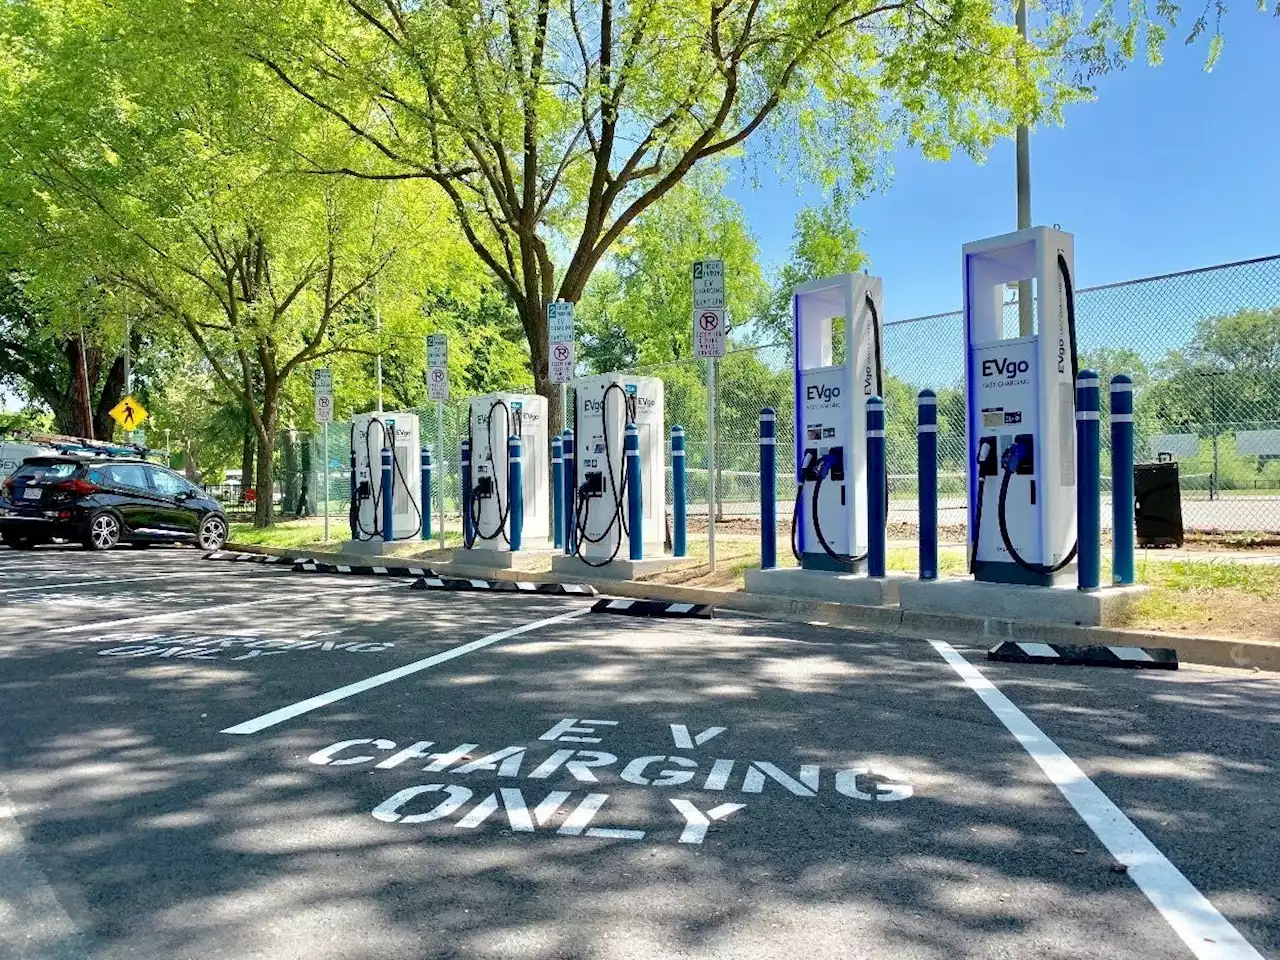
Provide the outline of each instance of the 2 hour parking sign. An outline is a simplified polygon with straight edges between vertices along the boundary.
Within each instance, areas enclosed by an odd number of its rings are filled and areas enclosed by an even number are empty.
[[[703,358],[718,358],[725,355],[725,306],[724,265],[722,259],[696,261],[693,265],[692,279],[693,287],[693,339],[695,356]]]

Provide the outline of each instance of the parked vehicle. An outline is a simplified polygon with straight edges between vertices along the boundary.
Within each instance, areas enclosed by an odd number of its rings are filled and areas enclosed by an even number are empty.
[[[3,484],[3,494],[0,498],[0,538],[13,549],[27,549],[56,540],[79,542],[90,550],[108,550],[120,543],[194,543],[205,549],[219,549],[227,539],[228,523],[221,506],[176,472],[141,459],[107,459],[71,455],[31,456]]]
[[[0,479],[11,476],[23,463],[27,459],[32,457],[56,455],[59,451],[49,444],[28,439],[4,439],[0,444]]]

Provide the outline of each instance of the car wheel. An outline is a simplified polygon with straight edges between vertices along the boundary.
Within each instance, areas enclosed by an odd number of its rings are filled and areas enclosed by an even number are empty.
[[[220,550],[227,538],[227,526],[225,520],[220,516],[215,515],[205,519],[200,528],[199,535],[199,543],[202,549],[209,550]]]
[[[110,550],[119,543],[121,535],[121,523],[113,513],[102,511],[93,515],[89,522],[88,532],[83,543],[90,550],[101,551]]]

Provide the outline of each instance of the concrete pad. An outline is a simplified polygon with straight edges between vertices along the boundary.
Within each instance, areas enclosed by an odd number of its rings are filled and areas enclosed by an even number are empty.
[[[935,581],[910,580],[902,584],[899,602],[904,613],[951,614],[964,616],[1087,626],[1118,626],[1128,622],[1134,601],[1149,589],[1142,585],[1103,588],[1084,592],[1071,585],[1044,587],[988,583],[965,578],[947,578]]]
[[[607,564],[597,567],[584,562],[576,556],[558,554],[552,561],[552,573],[577,577],[615,580],[633,580],[672,569],[698,565],[699,561],[692,558],[677,558],[669,556],[653,557],[635,561],[619,557]]]
[[[411,543],[415,541],[393,541],[389,543],[377,539],[372,540],[351,540],[340,543],[337,548],[339,553],[366,557],[373,556],[392,556],[406,543]]]
[[[478,548],[453,550],[449,562],[452,566],[488,570],[548,570],[557,551],[548,546],[524,548],[517,552],[485,549]]]
[[[768,570],[752,569],[745,573],[745,588],[748,593],[811,599],[868,606],[884,606],[898,603],[899,585],[911,579],[908,575],[892,573],[883,578],[873,578],[863,574],[844,574],[799,568],[778,568]]]

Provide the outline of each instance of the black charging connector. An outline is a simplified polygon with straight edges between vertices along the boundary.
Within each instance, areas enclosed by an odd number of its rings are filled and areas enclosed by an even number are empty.
[[[1015,437],[1015,443],[1021,447],[1020,455],[1014,471],[1016,475],[1034,475],[1035,470],[1034,457],[1034,436],[1030,434],[1022,434]]]
[[[845,478],[843,458],[843,448],[839,446],[834,446],[829,449],[826,455],[829,464],[828,471],[828,477],[833,481],[843,481]]]
[[[604,477],[602,471],[587,471],[584,476],[584,481],[581,486],[580,491],[580,495],[584,497],[598,498],[603,496],[604,492]]]
[[[482,475],[477,478],[474,490],[475,497],[480,500],[493,498],[494,493],[494,483],[493,478],[487,475]]]

